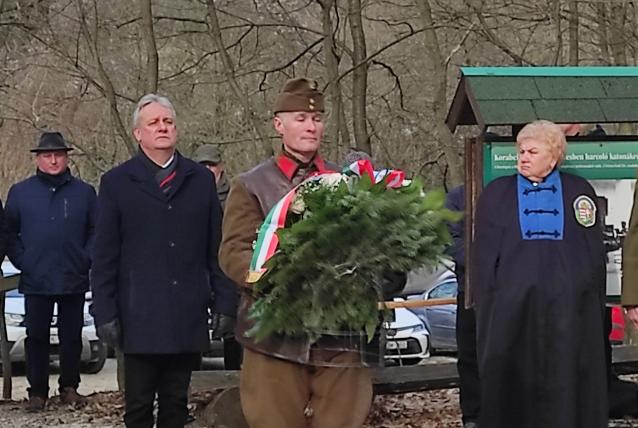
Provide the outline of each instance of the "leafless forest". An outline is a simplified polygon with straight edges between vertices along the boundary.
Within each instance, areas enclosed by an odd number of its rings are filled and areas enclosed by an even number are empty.
[[[306,75],[317,78],[328,97],[328,126],[324,143],[325,156],[338,161],[351,146],[370,152],[380,164],[401,168],[435,186],[458,184],[462,175],[462,139],[449,133],[443,122],[461,65],[636,65],[638,41],[638,3],[616,0],[581,1],[565,0],[181,0],[0,0],[0,195],[4,195],[11,184],[34,171],[29,149],[43,130],[61,130],[75,148],[72,159],[73,172],[96,185],[102,173],[131,155],[137,148],[130,134],[130,114],[138,97],[152,91],[169,96],[177,107],[181,151],[188,156],[199,143],[216,143],[222,147],[231,174],[249,168],[280,148],[270,123],[272,100],[285,78]]]

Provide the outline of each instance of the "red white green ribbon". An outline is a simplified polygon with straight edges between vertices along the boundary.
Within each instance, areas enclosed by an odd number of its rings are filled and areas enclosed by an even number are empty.
[[[369,176],[374,183],[378,183],[385,179],[387,188],[397,188],[404,185],[405,175],[404,171],[386,169],[375,171],[370,161],[366,160],[359,160],[344,168],[343,173],[350,175],[353,173],[360,177],[365,174]]]
[[[278,244],[277,230],[284,227],[289,208],[295,197],[300,186],[311,181],[319,180],[323,174],[329,173],[334,174],[334,172],[327,171],[312,176],[308,178],[291,190],[273,206],[259,229],[248,274],[246,281],[249,283],[257,282],[266,270],[263,266],[267,260],[275,254]],[[371,163],[366,160],[360,160],[343,169],[345,174],[353,173],[359,176],[366,174],[376,183],[384,180],[387,182],[386,187],[391,188],[396,188],[402,186],[405,178],[403,171],[393,170],[388,170],[374,171]]]
[[[284,226],[289,207],[295,197],[298,187],[297,186],[291,190],[273,206],[259,230],[250,266],[250,272],[256,272],[264,273],[263,265],[275,252],[278,245],[278,238],[276,231]]]

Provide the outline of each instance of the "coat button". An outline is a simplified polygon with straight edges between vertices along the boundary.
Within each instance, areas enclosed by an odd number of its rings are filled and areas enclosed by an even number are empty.
[[[167,207],[168,210],[171,210],[172,209],[172,205],[170,203]]]
[[[174,246],[175,248],[175,243],[172,241],[169,242],[169,247],[173,248]]]
[[[51,187],[50,190],[51,192],[55,192],[56,190],[56,188],[55,187]]]
[[[178,281],[176,280],[172,280],[171,284],[174,286],[177,286],[178,285]]]
[[[55,217],[53,216],[50,217],[51,220],[55,220]]]

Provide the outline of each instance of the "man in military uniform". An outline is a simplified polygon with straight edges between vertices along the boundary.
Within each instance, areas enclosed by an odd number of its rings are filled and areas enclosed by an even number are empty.
[[[244,345],[244,358],[240,380],[240,392],[243,412],[251,428],[300,428],[310,426],[314,428],[352,428],[362,426],[372,401],[372,383],[369,371],[361,366],[360,343],[348,337],[324,336],[315,342],[279,335],[272,335],[258,342],[245,334],[252,324],[247,315],[254,300],[246,280],[257,230],[274,204],[296,185],[313,173],[325,170],[339,170],[338,166],[324,162],[318,152],[324,129],[323,117],[324,101],[315,81],[304,78],[295,78],[285,83],[274,105],[274,127],[282,139],[283,149],[281,154],[264,162],[233,180],[224,217],[220,262],[222,269],[242,289],[235,337]]]

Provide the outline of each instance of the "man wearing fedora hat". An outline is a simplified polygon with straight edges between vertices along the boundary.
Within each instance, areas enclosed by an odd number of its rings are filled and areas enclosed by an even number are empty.
[[[240,379],[240,396],[243,411],[250,428],[353,428],[362,426],[372,401],[372,383],[369,371],[362,366],[361,343],[347,334],[340,336],[324,335],[316,342],[283,335],[272,335],[257,342],[245,333],[254,325],[248,314],[254,300],[247,276],[257,230],[273,206],[290,190],[311,174],[326,170],[339,171],[338,166],[324,161],[318,153],[324,131],[324,101],[316,81],[304,78],[294,78],[285,83],[275,102],[273,124],[283,143],[282,153],[233,179],[223,222],[220,266],[242,291],[240,299],[236,331],[236,337],[244,347],[244,356]]]
[[[26,325],[27,329],[26,350],[26,362],[29,400],[26,408],[30,411],[43,410],[48,396],[49,372],[50,328],[55,303],[57,305],[57,325],[59,341],[60,366],[59,389],[62,402],[69,404],[81,404],[86,402],[85,398],[77,393],[80,377],[80,361],[82,346],[81,334],[84,321],[85,292],[89,290],[90,246],[93,238],[96,197],[94,187],[71,175],[68,165],[68,152],[73,149],[67,146],[60,132],[43,132],[37,146],[32,149],[37,167],[36,174],[12,186],[9,191],[6,207],[7,237],[8,241],[7,253],[12,263],[21,271],[19,289],[25,296]]]

